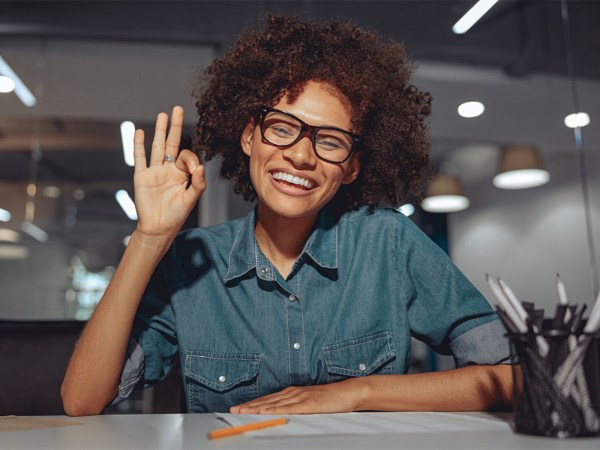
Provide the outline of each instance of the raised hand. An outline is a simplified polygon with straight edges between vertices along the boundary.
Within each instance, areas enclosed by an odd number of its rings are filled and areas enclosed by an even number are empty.
[[[204,169],[196,155],[189,150],[179,152],[184,114],[182,107],[176,106],[172,112],[171,122],[167,136],[168,114],[160,113],[157,118],[154,138],[152,145],[149,167],[147,164],[144,146],[144,131],[136,130],[134,141],[135,170],[134,176],[135,201],[138,217],[137,232],[148,237],[174,238],[206,187]]]

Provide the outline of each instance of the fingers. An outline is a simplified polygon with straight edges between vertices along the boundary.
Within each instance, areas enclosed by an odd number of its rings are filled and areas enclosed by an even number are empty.
[[[175,163],[177,168],[191,175],[200,164],[198,156],[194,153],[187,149],[181,151]]]
[[[261,414],[265,413],[272,414],[276,414],[280,413],[282,407],[291,407],[289,406],[300,403],[306,398],[303,394],[304,390],[301,388],[289,387],[281,391],[266,395],[257,399],[230,408],[230,413],[249,414]]]
[[[169,132],[166,141],[166,148],[165,153],[170,156],[177,157],[180,145],[183,125],[184,112],[182,107],[178,106],[175,106],[172,111],[171,119],[171,123],[169,128]]]
[[[147,167],[146,162],[145,150],[144,145],[144,131],[140,129],[135,131],[134,140],[134,172],[138,172],[141,171]]]
[[[191,204],[195,204],[200,196],[206,188],[206,182],[205,177],[204,166],[200,165],[195,170],[191,177],[191,183],[188,189],[183,193],[186,203]]]
[[[164,161],[165,151],[165,144],[168,121],[168,115],[162,112],[158,114],[156,122],[154,137],[152,144],[151,156],[150,161],[150,166],[158,165],[162,165]]]
[[[199,196],[203,193],[206,188],[205,172],[204,167],[200,164],[198,156],[189,150],[185,149],[180,152],[175,163],[176,168],[189,175],[190,177],[190,182],[188,187],[184,194],[185,201],[189,204],[197,202]]]
[[[294,396],[294,397],[271,401],[251,406],[232,407],[230,411],[232,413],[247,414],[304,414],[313,411],[315,411],[312,400],[298,396]],[[238,408],[235,411],[234,408]]]
[[[169,123],[169,116],[163,112],[159,113],[157,117],[150,161],[150,165],[162,165],[165,160],[165,156],[176,158],[178,153],[182,133],[184,112],[180,106],[174,106],[172,113],[170,126],[167,136],[167,130]]]

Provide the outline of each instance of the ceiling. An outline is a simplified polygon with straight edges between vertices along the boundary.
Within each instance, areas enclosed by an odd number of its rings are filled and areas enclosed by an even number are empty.
[[[0,94],[0,208],[10,209],[18,222],[24,212],[26,183],[34,176],[40,184],[61,184],[67,195],[81,187],[86,191],[85,201],[65,195],[59,199],[38,198],[39,213],[53,219],[46,226],[67,236],[85,235],[102,220],[123,234],[133,226],[114,202],[115,188],[131,189],[131,169],[123,164],[119,128],[120,121],[132,120],[150,134],[156,113],[181,103],[187,111],[188,135],[195,120],[192,94],[196,74],[217,55],[225,51],[242,29],[260,19],[266,11],[293,12],[309,17],[349,18],[361,25],[374,28],[390,38],[403,40],[417,65],[416,84],[434,95],[434,112],[430,123],[434,158],[447,169],[459,173],[467,190],[488,182],[494,171],[499,147],[514,142],[538,145],[544,157],[558,159],[573,152],[573,132],[562,125],[563,116],[573,111],[573,85],[578,97],[579,109],[587,111],[594,121],[600,113],[600,1],[568,1],[570,47],[566,47],[560,1],[501,1],[466,35],[454,35],[450,28],[470,7],[474,1],[412,1],[87,1],[65,2],[0,1],[0,53],[37,95],[40,103],[35,108],[25,108],[14,95]],[[468,121],[457,116],[456,107],[460,102],[477,99],[486,104],[486,114]],[[76,207],[79,224],[91,224],[86,228],[65,228],[65,217]],[[586,129],[586,148],[600,148],[600,132]],[[32,164],[32,147],[42,150],[38,165]],[[569,71],[577,77],[575,85],[569,77]]]

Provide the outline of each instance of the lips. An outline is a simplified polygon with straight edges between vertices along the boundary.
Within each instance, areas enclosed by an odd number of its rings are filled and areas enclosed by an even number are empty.
[[[271,173],[271,176],[274,180],[283,181],[301,189],[308,190],[312,189],[315,186],[311,180],[297,176],[292,175],[284,172],[277,171]]]

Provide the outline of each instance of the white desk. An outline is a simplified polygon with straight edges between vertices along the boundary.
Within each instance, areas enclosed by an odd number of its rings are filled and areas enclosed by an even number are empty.
[[[467,415],[503,422],[493,429],[465,432],[420,432],[362,435],[283,438],[279,437],[259,438],[252,433],[214,440],[207,440],[207,433],[211,430],[226,426],[212,414],[118,415],[110,415],[75,418],[53,416],[48,418],[78,422],[82,425],[29,430],[0,432],[0,450],[32,449],[57,450],[106,449],[142,449],[146,450],[165,449],[173,450],[182,449],[258,449],[297,450],[342,449],[346,450],[361,449],[375,450],[382,449],[431,449],[482,450],[491,449],[514,450],[520,449],[535,450],[563,449],[568,450],[600,450],[600,438],[581,438],[563,439],[529,436],[514,433],[506,420],[484,413],[472,413]],[[401,422],[411,418],[410,413],[387,413],[391,419]],[[427,413],[426,419],[429,426],[444,417],[436,413]]]

